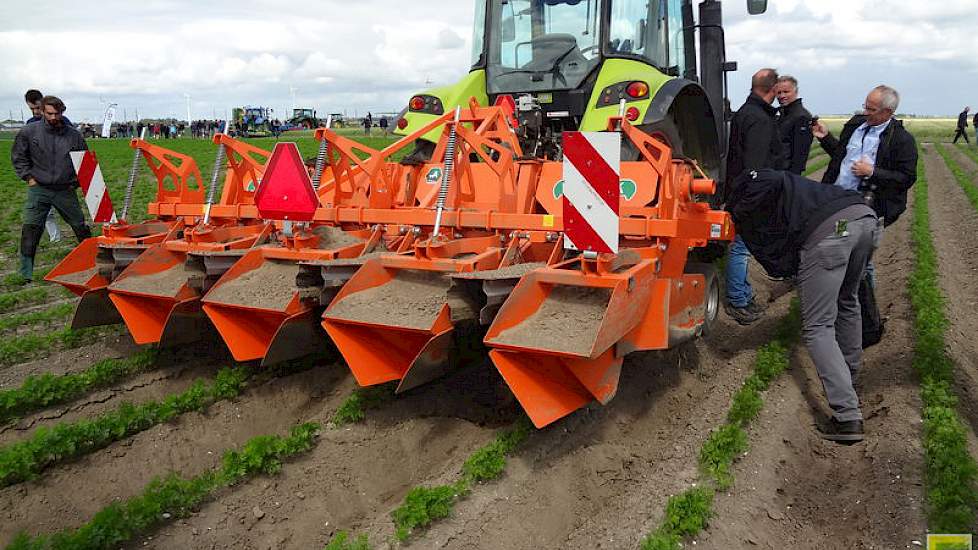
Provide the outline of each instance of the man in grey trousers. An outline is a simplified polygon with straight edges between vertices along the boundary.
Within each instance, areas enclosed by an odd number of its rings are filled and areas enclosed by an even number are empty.
[[[791,173],[771,170],[760,170],[743,175],[728,200],[727,209],[731,212],[738,233],[752,254],[770,275],[777,277],[795,276],[801,302],[802,336],[823,385],[827,401],[833,412],[830,425],[822,430],[822,438],[843,443],[859,442],[864,438],[863,418],[854,386],[862,367],[862,322],[858,293],[859,283],[881,235],[877,215],[857,191],[822,184]]]

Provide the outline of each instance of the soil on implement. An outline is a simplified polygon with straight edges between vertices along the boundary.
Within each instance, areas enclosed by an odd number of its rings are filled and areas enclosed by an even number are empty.
[[[175,296],[183,285],[187,283],[189,275],[183,264],[179,263],[163,271],[147,275],[135,275],[122,278],[113,283],[112,288],[114,289],[138,293],[148,293],[158,295]]]
[[[317,226],[311,232],[320,238],[319,249],[327,249],[340,248],[360,243],[364,240],[341,230],[342,229],[330,226]]]
[[[283,309],[293,297],[295,290],[295,282],[299,269],[294,263],[271,261],[266,261],[259,267],[246,273],[215,288],[208,294],[208,298],[219,303],[266,309]]]
[[[523,323],[513,329],[503,332],[498,339],[498,343],[523,347],[536,346],[547,349],[582,355],[589,355],[610,298],[609,289],[583,287],[555,286],[536,312]]]
[[[87,282],[98,273],[98,268],[96,267],[72,273],[68,273],[57,277],[58,280],[63,282],[77,284],[83,284]]]
[[[428,272],[399,271],[393,279],[388,283],[353,294],[340,301],[331,309],[330,314],[335,318],[374,324],[387,324],[406,328],[429,329],[445,302],[449,283],[448,278],[442,273]]]

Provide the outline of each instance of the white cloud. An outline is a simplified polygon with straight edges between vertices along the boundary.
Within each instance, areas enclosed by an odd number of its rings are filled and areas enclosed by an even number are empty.
[[[392,0],[322,0],[298,9],[286,7],[277,0],[146,1],[110,0],[81,4],[64,0],[38,0],[27,10],[13,1],[0,4],[0,66],[5,69],[0,84],[0,112],[21,110],[23,91],[31,86],[63,96],[76,118],[96,118],[101,111],[100,98],[149,116],[185,113],[183,93],[190,93],[199,116],[211,116],[239,104],[270,104],[278,111],[291,105],[290,87],[297,88],[296,101],[324,112],[400,109],[411,94],[427,86],[450,84],[468,71],[473,0],[435,0],[414,5]],[[919,102],[921,110],[956,111],[962,99],[955,95],[952,109],[939,94],[967,94],[978,88],[978,33],[974,32],[974,0],[917,1],[913,0],[773,0],[768,14],[748,18],[742,0],[725,1],[729,58],[740,62],[741,71],[731,75],[731,93],[735,102],[754,68],[771,64],[800,77],[811,94],[823,83],[825,109],[846,108],[860,100],[839,96],[845,84],[861,90],[884,80],[912,88],[923,72],[965,82],[959,87],[933,87]]]

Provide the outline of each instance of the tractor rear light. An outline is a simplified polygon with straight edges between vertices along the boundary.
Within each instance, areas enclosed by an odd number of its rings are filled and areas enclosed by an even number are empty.
[[[412,111],[423,111],[425,108],[425,101],[423,97],[419,96],[414,96],[410,101],[409,106]]]
[[[633,107],[628,108],[625,114],[626,118],[631,122],[637,121],[640,115],[640,112],[638,108],[633,106]]]
[[[631,98],[638,99],[648,96],[649,92],[649,86],[644,82],[640,81],[636,81],[629,84],[626,89],[626,92]]]
[[[397,126],[400,130],[404,130],[408,125],[408,121],[404,118],[403,117],[398,120],[397,125]]]

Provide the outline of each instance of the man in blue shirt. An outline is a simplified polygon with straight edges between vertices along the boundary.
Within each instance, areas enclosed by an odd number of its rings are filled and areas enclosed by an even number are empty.
[[[887,226],[895,222],[906,209],[907,193],[916,180],[918,156],[915,139],[894,116],[900,100],[898,92],[889,86],[881,85],[873,89],[868,95],[864,104],[864,114],[855,116],[846,123],[838,140],[829,133],[823,122],[819,121],[813,125],[813,134],[830,157],[831,161],[821,182],[835,185],[864,194],[882,223]],[[870,278],[874,280],[874,267],[870,261],[867,268]]]
[[[895,222],[906,209],[907,193],[916,180],[918,156],[915,139],[905,128],[901,120],[893,117],[899,105],[899,95],[893,88],[881,85],[873,89],[867,97],[864,106],[864,114],[855,116],[846,123],[838,139],[829,133],[823,121],[817,121],[813,126],[813,134],[830,157],[831,161],[822,179],[822,183],[838,185],[847,189],[854,189],[864,193],[872,192],[872,207],[887,226]]]

